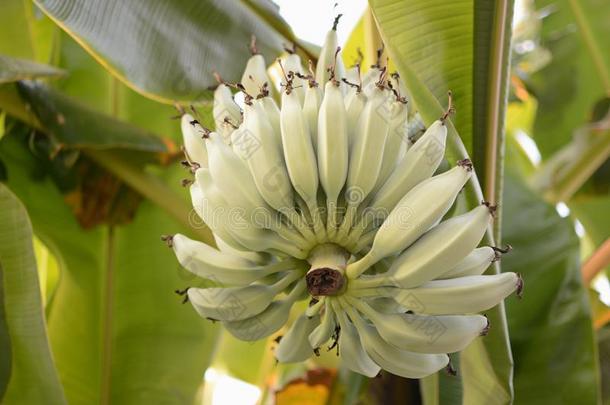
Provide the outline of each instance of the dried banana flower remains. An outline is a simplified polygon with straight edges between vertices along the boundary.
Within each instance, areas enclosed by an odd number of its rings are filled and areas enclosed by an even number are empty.
[[[473,173],[471,161],[463,160],[445,172],[434,175],[444,157],[447,130],[445,124],[451,108],[413,144],[407,138],[406,90],[397,75],[387,75],[385,69],[375,65],[361,76],[358,66],[345,71],[338,54],[336,33],[333,28],[327,36],[316,71],[303,68],[298,55],[291,53],[282,60],[281,106],[274,101],[264,58],[254,50],[240,84],[229,85],[220,81],[214,100],[215,132],[204,128],[192,115],[184,114],[181,121],[188,164],[195,176],[190,188],[193,208],[214,233],[219,250],[179,234],[168,239],[181,265],[195,274],[218,284],[211,288],[189,288],[183,292],[200,316],[220,321],[231,334],[244,341],[260,340],[285,328],[274,355],[281,362],[303,362],[326,344],[338,348],[344,366],[366,376],[376,376],[381,369],[406,378],[421,378],[449,366],[448,353],[460,351],[490,327],[481,312],[493,307],[523,285],[517,273],[482,275],[503,251],[493,247],[478,247],[493,217],[494,207],[485,203],[463,214],[442,220]],[[289,316],[296,301],[309,300],[309,306],[288,326]],[[245,93],[244,111],[234,102],[233,86]]]

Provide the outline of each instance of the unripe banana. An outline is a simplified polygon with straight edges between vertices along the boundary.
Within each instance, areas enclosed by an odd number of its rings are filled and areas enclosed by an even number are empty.
[[[388,212],[392,210],[401,198],[406,194],[415,186],[434,174],[443,158],[444,154],[447,131],[446,126],[441,123],[441,121],[435,121],[428,129],[419,141],[407,151],[405,156],[402,161],[398,164],[387,180],[375,195],[370,204],[370,209]]]
[[[231,255],[236,255],[252,261],[258,264],[265,264],[269,262],[270,257],[268,254],[260,253],[246,247],[235,239],[232,234],[226,227],[236,225],[226,218],[231,210],[220,191],[213,183],[208,169],[201,168],[196,171],[196,180],[190,187],[190,191],[193,208],[197,214],[212,231],[218,249],[222,252],[226,252]]]
[[[261,54],[254,54],[249,58],[244,72],[242,76],[241,83],[244,87],[248,95],[255,97],[261,92],[266,82],[269,86],[272,83],[267,73],[267,67],[264,58]]]
[[[277,360],[282,363],[288,363],[306,361],[312,354],[313,350],[308,341],[308,336],[320,322],[319,316],[309,317],[302,313],[296,320],[286,333],[282,337],[274,353]]]
[[[288,254],[301,259],[306,257],[306,252],[295,245],[294,241],[283,238],[274,232],[261,228],[269,221],[267,212],[261,207],[255,210],[247,211],[243,203],[239,205],[229,204],[219,189],[213,182],[207,169],[199,169],[196,173],[196,184],[200,186],[206,198],[199,199],[195,209],[198,214],[211,229],[222,237],[224,241],[231,243],[235,249],[244,249],[254,252],[258,252],[274,250]],[[261,224],[252,224],[259,221]]]
[[[289,74],[291,71],[295,74],[293,78],[293,91],[298,97],[301,106],[303,105],[305,96],[305,90],[307,86],[307,81],[295,75],[297,74],[302,75],[304,74],[302,65],[301,60],[298,54],[294,53],[290,53],[283,59],[283,66],[286,73]],[[283,102],[282,105],[283,108]]]
[[[380,335],[384,340],[400,349],[421,353],[449,353],[461,351],[477,337],[486,331],[489,322],[486,317],[478,315],[425,316],[408,313],[385,314],[376,311],[364,301],[348,298],[349,302],[369,319],[377,329]]]
[[[316,301],[318,302],[312,303],[310,301],[310,305],[306,309],[304,314],[308,317],[313,317],[317,315],[319,315],[320,311],[325,307],[326,303],[325,304],[326,297],[321,297]]]
[[[390,213],[377,232],[370,251],[364,257],[348,266],[346,272],[350,279],[356,278],[379,260],[392,254],[401,251],[410,245],[440,220],[453,204],[457,195],[472,174],[472,167],[469,161],[461,163],[454,168],[442,174],[438,175],[419,184],[403,197]]]
[[[337,325],[334,312],[330,304],[328,303],[330,300],[327,296],[326,300],[325,311],[321,316],[322,320],[320,324],[309,334],[308,339],[311,347],[315,349],[321,346],[329,340],[335,331]]]
[[[234,153],[232,149],[223,142],[221,137],[212,131],[209,136],[207,143],[209,154],[209,163],[210,173],[215,184],[220,190],[230,205],[242,208],[246,210],[248,214],[261,207],[265,215],[270,215],[268,206],[258,191],[253,178],[245,163]]]
[[[269,263],[271,256],[266,253],[262,253],[251,251],[238,244],[236,244],[240,246],[239,249],[235,247],[234,248],[236,241],[232,240],[229,243],[219,237],[218,235],[214,235],[216,245],[221,252],[225,252],[234,255],[239,256],[252,261],[257,264],[261,265]]]
[[[334,231],[337,225],[336,214],[338,198],[347,178],[348,164],[348,146],[346,114],[342,95],[338,86],[330,80],[325,87],[325,94],[320,108],[318,122],[318,142],[317,153],[320,182],[325,192],[327,199],[327,229]]]
[[[297,192],[309,206],[317,205],[317,201],[316,197],[319,183],[316,156],[311,142],[310,129],[299,102],[298,97],[294,92],[286,93],[282,94],[281,127],[281,133],[284,156],[290,180]]]
[[[387,101],[387,95],[384,90],[377,88],[365,105],[357,125],[356,134],[350,153],[349,166],[347,181],[347,192],[351,189],[357,189],[360,194],[360,202],[368,195],[375,185],[381,168],[385,144],[388,133],[390,116]]]
[[[243,320],[223,322],[224,327],[234,336],[239,339],[246,341],[255,341],[268,336],[276,332],[287,322],[292,306],[297,299],[301,298],[301,296],[306,289],[305,280],[301,279],[295,286],[285,299],[274,301],[263,311],[257,315]]]
[[[257,100],[261,105],[265,115],[272,129],[272,133],[275,139],[275,145],[279,145],[281,149],[281,144],[280,115],[280,110],[277,104],[274,99],[268,96],[266,96]]]
[[[377,87],[377,83],[384,74],[384,70],[378,66],[371,66],[362,77],[362,91],[364,95],[368,98],[370,98],[374,92]]]
[[[249,134],[260,141],[259,147],[248,156],[244,156],[257,189],[259,193],[268,205],[281,212],[285,212],[294,206],[293,192],[284,161],[283,152],[278,141],[279,133],[276,137],[262,105],[257,99],[250,105],[245,105],[244,125]]]
[[[390,175],[394,170],[398,161],[398,157],[404,155],[408,143],[407,132],[407,121],[408,111],[406,103],[398,100],[391,102],[390,109],[390,119],[387,139],[382,160],[382,164],[375,189],[376,190],[383,186]]]
[[[208,167],[208,155],[205,142],[203,138],[207,135],[207,133],[193,116],[189,114],[183,114],[181,120],[181,128],[185,149],[188,156],[191,161],[197,163],[201,167]]]
[[[366,351],[374,362],[379,365],[382,369],[386,370],[393,374],[407,378],[421,378],[434,373],[447,366],[449,359],[446,354],[432,354],[416,353],[399,349],[392,345],[386,343],[374,327],[364,321],[358,313],[350,307],[344,307],[357,327],[361,340]]]
[[[340,14],[333,27],[327,34],[317,62],[315,78],[316,82],[323,85],[329,80],[330,76],[328,69],[330,68],[334,69],[334,75],[339,80],[346,75],[341,56],[337,55],[338,41],[336,29],[336,25],[340,16]]]
[[[477,313],[492,308],[517,289],[519,295],[523,285],[522,279],[515,273],[503,273],[492,275],[468,276],[451,279],[431,281],[417,288],[407,289],[377,288],[375,294],[391,295],[399,303],[408,308],[416,303],[417,308],[411,309],[419,313],[433,315],[443,315]]]
[[[175,234],[172,239],[172,246],[175,254],[182,267],[203,278],[230,285],[247,285],[275,273],[299,268],[300,264],[295,259],[287,259],[274,263],[262,266],[236,255],[231,255],[226,252],[221,252],[203,243],[192,240],[181,234]]]
[[[360,84],[361,80],[360,73],[360,67],[357,65],[346,70],[345,77],[341,79],[347,86],[344,95],[346,110],[348,109],[349,102],[357,93],[361,93],[361,89]]]
[[[345,100],[346,112],[348,127],[348,133],[349,145],[350,151],[353,146],[359,126],[359,120],[367,100],[363,93],[357,91],[352,94],[348,94]]]
[[[337,238],[341,241],[352,227],[353,218],[359,205],[369,194],[375,185],[381,168],[385,144],[389,127],[389,109],[387,103],[387,93],[378,87],[366,103],[359,119],[349,157],[349,165],[345,195],[347,203],[347,210]]]
[[[234,130],[234,126],[239,126],[241,123],[241,111],[239,107],[235,102],[231,91],[229,87],[223,83],[220,83],[214,92],[213,115],[216,129],[223,137],[226,143],[230,143],[230,139],[231,134]]]
[[[498,260],[498,253],[492,248],[488,246],[475,249],[451,269],[437,278],[444,279],[455,278],[459,277],[479,275],[483,274],[488,267],[495,261]]]
[[[314,86],[309,86],[305,91],[305,96],[303,106],[303,112],[308,123],[308,127],[310,128],[310,134],[312,141],[312,145],[315,151],[317,150],[318,138],[318,118],[322,97],[322,90],[316,85]]]
[[[325,232],[317,204],[317,195],[319,182],[316,156],[311,142],[310,129],[296,94],[291,91],[283,94],[282,99],[281,122],[281,132],[284,157],[291,183],[296,191],[303,199],[311,215],[316,237],[320,240],[324,236]]]
[[[371,378],[377,376],[380,371],[380,367],[371,359],[362,346],[358,332],[343,311],[337,311],[340,328],[338,346],[341,353],[342,363],[350,370]]]
[[[208,169],[201,168],[196,171],[195,177],[196,181],[190,188],[192,204],[196,213],[214,233],[215,237],[217,236],[229,244],[235,249],[244,250],[249,250],[234,238],[227,227],[231,226],[227,217],[229,213],[228,205],[220,190],[214,184]]]
[[[412,288],[434,279],[438,276],[450,270],[452,266],[466,257],[479,243],[483,237],[492,217],[490,210],[487,206],[482,205],[465,214],[450,218],[436,226],[420,238],[395,260],[387,275],[395,285],[404,288]]]
[[[253,317],[264,311],[271,303],[275,296],[297,279],[303,275],[296,271],[291,271],[276,283],[270,286],[263,284],[253,284],[243,287],[189,288],[187,293],[189,300],[200,316],[217,320],[228,321],[238,321]]]

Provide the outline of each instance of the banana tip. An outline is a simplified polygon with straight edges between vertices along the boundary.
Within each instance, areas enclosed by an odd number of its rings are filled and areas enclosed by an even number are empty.
[[[445,368],[446,373],[451,376],[457,376],[457,371],[452,365],[450,360]]]
[[[165,242],[168,247],[172,248],[173,246],[173,240],[174,236],[172,235],[161,235],[161,238],[160,236],[161,241]]]
[[[458,166],[462,167],[468,171],[469,172],[473,170],[473,165],[471,160],[467,158],[465,159],[459,160],[457,163]]]
[[[521,275],[522,274],[517,273],[517,278],[518,276],[517,282],[516,293],[518,298],[521,299],[523,295],[524,283],[524,281]]]
[[[484,315],[486,319],[486,323],[485,327],[481,330],[480,335],[481,336],[487,336],[490,330],[491,326],[490,322],[487,316],[485,315]]]

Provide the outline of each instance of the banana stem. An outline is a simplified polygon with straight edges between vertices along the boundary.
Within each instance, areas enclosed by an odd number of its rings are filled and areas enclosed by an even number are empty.
[[[318,246],[312,250],[308,259],[311,267],[306,276],[308,290],[312,296],[320,296],[335,295],[342,291],[345,285],[345,269],[350,255],[346,250],[339,246],[334,244],[324,244]]]

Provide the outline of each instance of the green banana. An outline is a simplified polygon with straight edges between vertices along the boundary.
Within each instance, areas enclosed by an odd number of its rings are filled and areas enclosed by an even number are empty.
[[[196,119],[191,114],[183,114],[181,118],[181,131],[183,136],[184,146],[189,159],[201,167],[208,167],[208,155],[205,142],[203,139],[207,134]]]
[[[200,315],[205,318],[227,321],[238,321],[253,317],[264,311],[271,303],[275,296],[302,275],[297,271],[291,271],[283,278],[271,286],[263,284],[253,284],[243,287],[189,288],[187,293],[189,300]]]
[[[294,53],[289,53],[283,60],[283,68],[287,74],[293,73],[292,77],[293,85],[293,91],[297,96],[301,106],[303,105],[305,96],[305,89],[307,85],[307,80],[301,78],[304,74],[302,65],[301,60],[298,54]],[[282,105],[283,108],[283,102]]]
[[[274,352],[276,359],[282,363],[291,363],[304,361],[311,357],[313,350],[308,341],[308,336],[320,322],[319,316],[309,317],[302,314],[296,320],[286,333],[282,336],[280,341]]]
[[[404,288],[411,288],[422,284],[435,278],[451,269],[451,267],[464,258],[477,246],[483,237],[492,217],[492,212],[489,207],[482,205],[465,214],[448,219],[432,229],[420,238],[394,261],[387,275],[395,285]]]
[[[256,53],[256,49],[252,49],[253,54],[249,59],[241,79],[241,82],[247,94],[252,97],[256,97],[262,91],[266,84],[268,85],[272,83],[267,73],[267,67],[264,58],[261,54]]]
[[[310,134],[314,151],[317,151],[318,137],[318,119],[319,111],[322,99],[322,92],[317,83],[310,83],[308,88],[305,91],[303,106],[303,112],[308,123],[308,127],[310,128]]]
[[[225,83],[220,83],[214,92],[213,111],[213,115],[216,129],[222,136],[226,143],[230,143],[231,135],[235,128],[240,125],[242,120],[241,115],[241,110],[234,100],[233,95],[229,87]]]
[[[452,205],[458,193],[471,176],[472,167],[469,161],[460,164],[447,172],[433,177],[419,184],[404,196],[388,216],[377,232],[370,251],[364,257],[348,266],[346,272],[350,279],[356,278],[379,260],[394,253],[401,251],[410,245],[440,220]]]
[[[337,56],[338,42],[336,29],[340,15],[335,20],[333,27],[327,34],[322,48],[320,52],[316,68],[315,77],[316,82],[322,84],[326,83],[329,79],[330,76],[329,69],[333,69],[336,78],[342,78],[345,74],[343,63],[341,58]]]
[[[406,102],[399,100],[394,100],[389,107],[390,115],[388,134],[383,156],[381,168],[375,188],[373,192],[375,194],[385,183],[390,175],[394,172],[400,156],[403,156],[406,152],[408,143],[407,132],[407,123],[408,111]]]
[[[345,108],[341,92],[336,82],[330,81],[325,85],[325,93],[320,108],[318,120],[318,138],[317,157],[320,183],[325,192],[327,200],[327,227],[330,233],[337,227],[336,217],[338,198],[347,178],[349,156],[348,151],[347,125]]]
[[[434,174],[443,158],[444,154],[447,131],[446,126],[441,123],[441,121],[435,121],[428,129],[419,141],[409,149],[404,157],[373,198],[369,205],[371,212],[390,212],[396,205],[400,199],[404,196],[414,187]]]
[[[468,276],[479,275],[483,274],[488,267],[495,261],[499,259],[498,253],[491,247],[486,246],[475,249],[448,271],[440,275],[438,278],[445,279]]]
[[[381,369],[369,356],[364,349],[361,344],[358,331],[348,319],[343,311],[336,311],[338,315],[338,319],[340,327],[338,345],[343,363],[348,369],[371,378],[377,376]]]
[[[515,273],[502,273],[494,275],[466,276],[452,279],[431,281],[417,288],[407,289],[386,290],[379,288],[377,292],[392,297],[399,303],[417,313],[433,315],[443,315],[475,313],[490,309],[499,303],[505,298],[516,291],[520,294],[523,286],[522,278]]]
[[[262,266],[242,257],[219,251],[201,242],[192,240],[181,234],[175,234],[172,239],[172,247],[180,264],[189,271],[203,278],[230,285],[248,285],[269,275],[284,271],[300,268],[299,262],[291,258]]]
[[[321,323],[309,334],[308,339],[311,347],[315,349],[318,348],[328,341],[334,333],[337,326],[334,312],[331,307],[331,304],[328,303],[332,301],[331,297],[326,297],[325,310],[323,314],[321,315],[322,319]]]
[[[363,346],[371,359],[383,369],[388,371],[393,374],[407,378],[421,378],[434,373],[442,369],[448,365],[449,359],[446,354],[431,354],[417,353],[399,349],[386,342],[372,325],[364,321],[360,315],[350,307],[346,306],[345,308],[358,329]]]
[[[481,315],[469,315],[427,316],[405,313],[384,314],[377,311],[362,300],[349,299],[350,303],[373,323],[380,335],[385,341],[400,349],[421,353],[449,353],[461,351],[477,337],[485,333],[488,327],[488,319]]]
[[[266,337],[278,331],[287,321],[292,307],[295,301],[300,298],[306,289],[305,280],[301,279],[294,287],[285,299],[271,302],[267,308],[259,314],[249,318],[237,321],[227,321],[223,322],[224,327],[234,336],[240,340],[249,341],[255,341]]]

